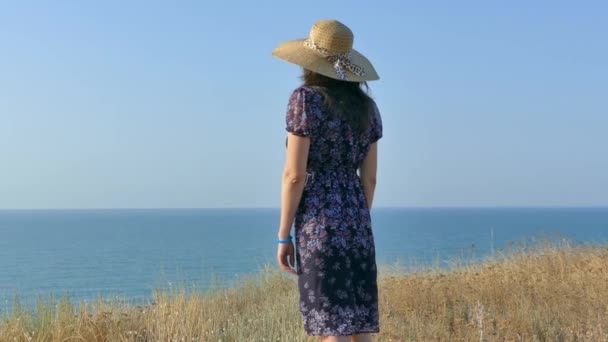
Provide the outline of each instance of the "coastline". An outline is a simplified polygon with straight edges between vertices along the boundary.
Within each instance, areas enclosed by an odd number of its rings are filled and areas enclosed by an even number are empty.
[[[380,333],[375,336],[378,341],[463,340],[557,340],[562,339],[605,340],[608,332],[608,246],[572,246],[568,243],[558,245],[543,244],[520,251],[500,253],[495,257],[479,262],[456,265],[451,269],[426,268],[405,272],[397,265],[379,265]],[[84,340],[147,341],[183,340],[188,341],[255,341],[270,340],[311,341],[315,339],[305,336],[297,303],[298,296],[295,278],[268,264],[258,274],[243,277],[239,285],[231,288],[218,288],[206,293],[186,293],[183,289],[155,292],[154,302],[149,305],[132,305],[98,301],[84,305],[71,302],[65,298],[52,305],[39,304],[33,312],[17,307],[0,321],[0,341],[58,341],[77,336]]]

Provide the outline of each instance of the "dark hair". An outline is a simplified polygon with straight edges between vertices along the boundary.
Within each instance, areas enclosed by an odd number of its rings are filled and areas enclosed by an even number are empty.
[[[372,107],[372,100],[367,93],[369,89],[366,82],[358,82],[344,81],[328,77],[304,68],[302,78],[304,85],[317,89],[324,95],[324,107],[333,115],[337,115],[342,117],[357,131],[361,133],[368,128],[370,115]],[[362,90],[364,85],[366,91]]]

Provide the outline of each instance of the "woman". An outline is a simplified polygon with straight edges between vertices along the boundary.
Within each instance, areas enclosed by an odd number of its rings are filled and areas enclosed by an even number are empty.
[[[323,341],[371,341],[371,333],[379,333],[378,299],[374,240],[371,225],[370,213],[376,182],[377,142],[382,136],[382,123],[376,104],[361,88],[365,81],[379,78],[370,62],[358,52],[352,49],[353,35],[349,28],[336,20],[322,20],[314,24],[308,38],[285,42],[273,50],[273,55],[304,67],[303,85],[295,90],[290,97],[286,116],[287,142],[287,155],[283,177],[281,211],[277,258],[281,268],[298,276],[299,304],[306,333],[310,336],[324,336]],[[295,254],[290,230],[295,222]]]

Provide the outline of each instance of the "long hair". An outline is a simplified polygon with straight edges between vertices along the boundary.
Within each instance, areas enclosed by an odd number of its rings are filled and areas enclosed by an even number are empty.
[[[304,85],[312,87],[320,91],[324,96],[324,107],[330,113],[344,118],[357,132],[361,133],[368,128],[371,109],[372,101],[367,92],[369,89],[366,82],[356,82],[344,81],[328,77],[304,68],[302,78]],[[362,87],[365,87],[365,92]]]

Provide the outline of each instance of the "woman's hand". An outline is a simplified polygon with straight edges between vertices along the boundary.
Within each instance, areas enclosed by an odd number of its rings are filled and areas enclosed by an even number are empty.
[[[278,243],[277,259],[279,264],[280,268],[291,274],[297,275],[296,271],[294,270],[295,266],[295,261],[294,246],[292,241],[285,243]]]

